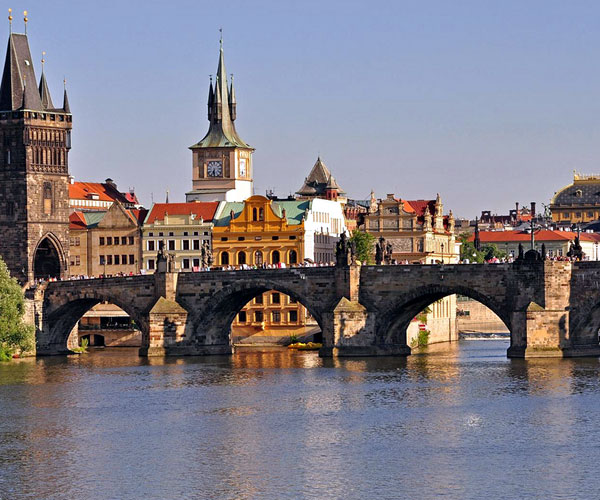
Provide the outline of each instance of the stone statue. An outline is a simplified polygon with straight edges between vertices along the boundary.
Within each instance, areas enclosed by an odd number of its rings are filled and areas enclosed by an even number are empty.
[[[384,247],[385,239],[381,236],[378,243],[376,243],[375,250],[375,257],[376,265],[382,265],[384,258]]]
[[[392,261],[393,247],[391,243],[392,242],[387,242],[385,248],[384,261],[386,265],[391,265]]]
[[[520,243],[519,242],[518,251],[518,260],[523,260],[524,258],[524,249],[522,244]]]
[[[210,248],[210,244],[208,240],[204,240],[202,244],[201,251],[202,267],[205,268],[212,266],[213,260],[213,258],[212,253]]]
[[[339,240],[336,245],[336,266],[345,267],[351,264],[355,263],[356,249],[355,244],[349,242],[347,237],[345,233],[342,233]]]
[[[175,258],[174,254],[170,253],[167,253],[166,260],[166,265],[167,263],[166,270],[168,272],[175,272]]]

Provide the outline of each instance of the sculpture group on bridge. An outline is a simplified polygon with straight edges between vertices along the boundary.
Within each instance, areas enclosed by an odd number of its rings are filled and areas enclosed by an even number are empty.
[[[382,235],[375,247],[375,257],[376,265],[381,265],[383,264],[388,265],[392,264],[392,259],[393,247],[390,242],[386,242],[385,238]]]
[[[356,243],[352,240],[348,239],[345,233],[342,233],[339,240],[336,245],[336,266],[341,267],[345,267],[356,264]]]

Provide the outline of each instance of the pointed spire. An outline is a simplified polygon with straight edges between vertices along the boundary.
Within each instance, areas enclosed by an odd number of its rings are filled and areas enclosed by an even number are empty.
[[[236,108],[235,95],[230,96],[230,92],[233,93],[233,85],[228,88],[227,79],[227,75],[225,67],[223,47],[222,30],[220,30],[221,34],[220,39],[219,61],[214,86],[210,85],[209,92],[208,115],[210,125],[209,130],[203,139],[191,147],[190,149],[210,147],[235,147],[250,148],[239,136],[236,132],[234,122],[236,115]]]
[[[214,102],[215,98],[214,93],[212,79],[212,75],[209,75],[209,85],[208,104],[207,102],[208,108],[208,118],[209,122],[212,121]]]
[[[236,117],[236,101],[234,85],[234,77],[232,73],[231,76],[229,91],[229,106],[230,116],[232,121],[235,121]]]
[[[63,111],[66,113],[71,113],[70,107],[67,94],[66,81],[66,77],[63,81],[64,87],[63,106]]]
[[[42,52],[42,57],[41,61],[42,65],[42,72],[39,85],[39,91],[42,105],[45,110],[52,109],[54,108],[51,98],[45,75],[44,69],[45,61],[45,52]]]
[[[169,191],[167,188],[166,193],[166,199],[165,203],[168,204],[169,202]]]

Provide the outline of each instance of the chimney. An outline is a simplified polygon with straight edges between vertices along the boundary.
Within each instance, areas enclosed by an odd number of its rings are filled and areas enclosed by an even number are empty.
[[[111,186],[116,190],[117,190],[117,186],[115,182],[110,178],[107,178],[105,181],[105,183]]]
[[[535,217],[536,211],[536,202],[531,202],[531,214],[532,218]]]
[[[519,202],[517,202],[515,203],[517,216],[519,215]]]

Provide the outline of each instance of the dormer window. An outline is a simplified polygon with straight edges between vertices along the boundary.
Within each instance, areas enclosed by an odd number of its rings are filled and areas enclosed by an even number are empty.
[[[90,193],[87,195],[88,199],[95,200],[99,200],[99,194],[95,193]]]
[[[582,196],[582,190],[579,189],[575,191],[575,195],[576,197],[581,198]]]

